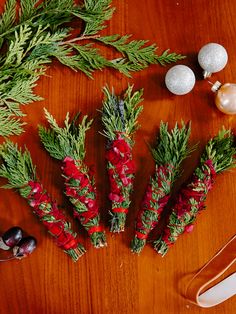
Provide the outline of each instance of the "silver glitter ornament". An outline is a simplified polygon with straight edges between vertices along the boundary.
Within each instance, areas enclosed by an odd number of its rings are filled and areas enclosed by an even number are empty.
[[[203,74],[204,78],[210,77],[212,73],[218,72],[223,69],[226,65],[228,60],[228,55],[226,50],[222,45],[215,43],[210,43],[205,45],[200,49],[200,50],[198,54],[198,61],[200,65],[204,71]]]
[[[192,70],[188,67],[184,65],[176,65],[169,69],[165,77],[165,82],[166,86],[170,92],[176,95],[183,95],[189,93],[193,88],[195,84],[195,76]]]

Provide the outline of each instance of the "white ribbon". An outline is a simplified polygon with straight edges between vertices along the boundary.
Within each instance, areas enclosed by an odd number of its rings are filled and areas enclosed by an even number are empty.
[[[236,273],[234,273],[228,277],[198,296],[197,301],[198,301],[198,305],[205,308],[211,307],[219,304],[225,301],[236,294]]]
[[[205,292],[204,290],[217,279],[225,273],[236,261],[236,235],[225,244],[221,250],[212,257],[208,263],[207,263],[198,271],[190,282],[187,288],[186,295],[187,299],[201,307],[208,308],[219,304],[236,295],[236,272],[230,275],[207,290]]]

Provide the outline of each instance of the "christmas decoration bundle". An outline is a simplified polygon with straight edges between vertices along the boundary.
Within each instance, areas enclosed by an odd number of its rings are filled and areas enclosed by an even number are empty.
[[[13,188],[17,190],[22,197],[26,199],[33,211],[39,218],[48,231],[54,238],[57,245],[61,248],[75,261],[76,261],[84,254],[85,250],[83,246],[79,242],[76,235],[72,230],[69,222],[67,222],[66,218],[61,210],[59,210],[57,203],[51,197],[43,187],[36,177],[36,170],[34,166],[29,152],[26,148],[24,152],[16,146],[18,145],[10,141],[7,141],[0,146],[0,154],[3,160],[3,161],[0,167],[0,176],[6,178],[9,183],[3,186],[5,188]]]
[[[39,129],[39,134],[42,142],[45,148],[53,158],[59,159],[62,163],[62,174],[65,179],[65,193],[74,206],[74,216],[78,218],[89,234],[93,245],[97,248],[102,247],[106,244],[105,234],[103,229],[100,225],[100,221],[95,184],[93,176],[89,173],[89,169],[84,162],[85,154],[85,139],[86,131],[91,127],[92,120],[88,121],[87,116],[84,116],[80,124],[76,125],[77,121],[78,115],[70,122],[69,114],[67,114],[63,128],[59,127],[55,119],[45,110],[46,117],[50,125],[50,129],[40,126]]]
[[[114,91],[110,91],[108,88],[104,88],[105,98],[101,112],[102,114],[102,120],[104,127],[103,134],[107,139],[106,155],[108,172],[110,184],[110,189],[109,198],[112,204],[111,213],[111,232],[119,232],[124,231],[125,225],[126,217],[130,203],[130,196],[133,189],[133,184],[135,169],[132,154],[132,148],[134,144],[133,136],[139,126],[137,120],[137,119],[143,108],[142,106],[139,106],[143,92],[142,90],[132,93],[132,86],[129,86],[124,95],[124,97],[119,97],[114,94]]]
[[[131,73],[145,69],[151,64],[159,64],[164,65],[182,59],[181,55],[166,50],[160,55],[155,54],[157,49],[156,44],[148,45],[148,40],[130,40],[131,35],[104,35],[100,32],[106,27],[105,23],[112,18],[115,7],[111,7],[111,0],[86,0],[82,1],[66,0],[45,0],[41,1],[35,0],[7,0],[3,12],[0,16],[0,49],[1,53],[0,68],[0,136],[7,136],[22,133],[24,122],[20,119],[24,115],[20,107],[21,104],[27,104],[42,99],[32,91],[41,75],[45,74],[48,65],[55,59],[64,65],[75,71],[81,71],[91,78],[94,70],[102,70],[106,67],[117,70],[130,78]],[[109,59],[101,53],[100,46],[105,46],[114,51],[115,58]]]
[[[212,188],[215,181],[216,175],[228,169],[236,166],[236,152],[235,139],[232,132],[229,130],[222,129],[216,137],[210,139],[205,148],[200,160],[199,165],[194,172],[190,181],[187,185],[182,187],[178,195],[161,238],[154,242],[154,249],[163,256],[167,253],[169,249],[177,240],[179,236],[185,232],[191,232],[193,228],[193,224],[199,212],[205,208],[205,201],[208,193]]]
[[[175,127],[168,133],[168,124],[161,122],[160,127],[160,134],[156,144],[152,151],[153,158],[156,164],[154,175],[150,177],[149,183],[147,186],[145,195],[136,219],[136,225],[135,236],[131,244],[132,251],[136,253],[140,253],[146,243],[149,234],[155,227],[158,223],[162,212],[169,199],[172,186],[180,171],[180,165],[183,159],[187,157],[193,148],[188,147],[188,141],[190,134],[190,124],[186,126],[182,121],[182,128],[179,128],[176,123]]]
[[[52,115],[45,108],[45,115],[50,127],[39,126],[39,135],[42,143],[51,156],[61,161],[61,174],[65,180],[65,192],[74,207],[74,214],[88,233],[95,248],[106,246],[105,232],[101,225],[95,183],[94,179],[85,163],[85,136],[92,123],[85,115],[78,124],[79,113],[71,121],[68,112],[64,123],[64,127],[60,127]],[[143,108],[140,104],[143,90],[133,92],[133,87],[129,86],[122,97],[105,87],[104,91],[105,95],[101,112],[104,129],[102,133],[107,139],[106,151],[107,167],[110,186],[109,198],[111,202],[111,232],[124,232],[126,217],[129,208],[135,173],[135,167],[132,155],[132,148],[134,144],[133,136],[139,125],[137,119]],[[198,166],[187,184],[181,188],[177,195],[166,225],[160,238],[154,241],[154,249],[164,256],[182,233],[192,231],[194,222],[199,212],[203,209],[207,194],[211,190],[217,174],[236,165],[235,159],[236,151],[233,133],[223,128],[216,137],[211,138],[205,147]],[[149,180],[144,197],[137,215],[135,229],[135,234],[131,244],[131,252],[140,253],[146,244],[149,233],[157,227],[162,213],[169,200],[174,182],[181,172],[181,163],[191,152],[196,147],[190,147],[188,143],[192,124],[175,125],[174,129],[168,130],[168,124],[161,121],[159,134],[156,145],[151,150],[155,165],[155,171]],[[37,178],[35,169],[28,150],[22,151],[17,145],[7,140],[0,148],[0,153],[2,160],[0,168],[0,176],[8,179],[8,183],[3,188],[15,188],[28,202],[32,209],[55,239],[56,244],[60,247],[76,261],[85,251],[57,204],[45,190]]]

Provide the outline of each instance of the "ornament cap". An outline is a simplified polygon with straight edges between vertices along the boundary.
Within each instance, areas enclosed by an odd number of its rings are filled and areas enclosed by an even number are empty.
[[[203,74],[204,79],[206,79],[210,77],[211,77],[212,74],[213,73],[205,70],[204,69]]]
[[[218,81],[216,81],[211,88],[211,89],[213,92],[217,92],[221,86],[222,84]]]

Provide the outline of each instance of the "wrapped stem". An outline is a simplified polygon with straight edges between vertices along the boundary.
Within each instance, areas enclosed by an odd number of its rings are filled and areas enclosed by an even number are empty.
[[[170,197],[170,192],[173,181],[173,167],[170,165],[166,165],[162,166],[156,166],[156,171],[154,175],[150,177],[150,181],[146,189],[145,195],[139,211],[138,212],[136,220],[135,236],[131,243],[131,248],[132,252],[136,253],[140,253],[144,247],[146,243],[149,233],[155,228],[159,221],[162,212]]]
[[[22,197],[26,199],[36,215],[37,215],[50,234],[54,237],[56,244],[61,248],[75,261],[76,261],[84,254],[85,250],[76,237],[76,233],[73,233],[70,225],[61,211],[59,210],[56,202],[52,200],[51,196],[44,190],[42,184],[37,181],[34,168],[31,159],[30,154],[26,149],[24,153],[13,143],[8,141],[1,146],[1,155],[3,159],[3,162],[0,169],[0,176],[7,178],[9,183],[2,187],[9,188],[16,188]]]
[[[180,170],[180,165],[183,159],[187,157],[193,148],[188,148],[188,141],[190,134],[190,123],[186,126],[182,121],[182,128],[179,128],[176,123],[175,127],[168,133],[168,124],[161,122],[160,127],[160,134],[158,138],[156,146],[152,150],[153,155],[156,165],[156,169],[154,175],[150,177],[149,183],[147,186],[144,198],[137,216],[136,222],[135,235],[131,243],[131,251],[139,254],[145,246],[149,233],[155,228],[159,221],[163,210],[169,199],[172,186]]]
[[[91,240],[93,244],[96,248],[102,247],[106,245],[106,241],[105,234],[103,228],[99,224],[99,209],[97,201],[96,189],[85,165],[78,162],[69,157],[66,157],[63,162],[62,172],[65,179],[65,187],[66,185],[65,193],[69,198],[70,202],[74,205],[74,216],[78,218],[90,236]]]
[[[106,150],[107,167],[110,185],[110,189],[109,198],[111,202],[111,232],[119,232],[124,231],[125,227],[126,217],[131,202],[130,198],[133,188],[133,184],[135,169],[132,154],[132,148],[134,144],[133,135],[139,126],[137,120],[138,117],[142,110],[142,106],[138,106],[141,101],[142,90],[132,93],[132,86],[129,86],[125,92],[123,97],[115,96],[113,89],[111,92],[107,87],[104,88],[105,98],[101,112],[104,129],[102,134],[107,138],[107,152]]]
[[[79,219],[81,223],[87,231],[91,239],[92,244],[97,248],[102,247],[106,245],[106,241],[104,229],[100,225],[100,218],[97,200],[96,189],[93,177],[90,175],[89,170],[83,161],[85,157],[85,138],[86,132],[90,127],[92,120],[87,122],[87,116],[84,116],[80,124],[76,125],[76,121],[79,115],[78,115],[70,122],[69,114],[67,113],[63,128],[59,127],[55,119],[45,110],[45,114],[50,126],[49,130],[41,126],[39,128],[39,135],[44,146],[51,156],[62,161],[62,174],[65,179],[65,193],[69,198],[70,202],[74,205],[74,216]]]
[[[124,231],[125,226],[126,216],[129,206],[131,202],[130,195],[133,189],[134,169],[134,163],[132,159],[131,147],[130,146],[122,133],[117,133],[117,139],[113,141],[111,147],[107,151],[106,155],[107,161],[107,166],[110,184],[110,189],[109,198],[111,202],[112,206],[111,211],[111,232],[117,232]]]
[[[154,242],[154,249],[163,256],[167,253],[169,249],[177,240],[180,235],[186,232],[191,232],[193,229],[193,224],[199,212],[205,208],[205,201],[208,193],[212,188],[216,175],[231,167],[235,167],[235,156],[236,150],[234,144],[234,140],[233,135],[230,130],[226,130],[222,129],[216,137],[211,139],[206,146],[201,158],[199,167],[195,170],[189,183],[182,187],[178,195],[174,206],[169,217],[167,225],[161,238]]]

